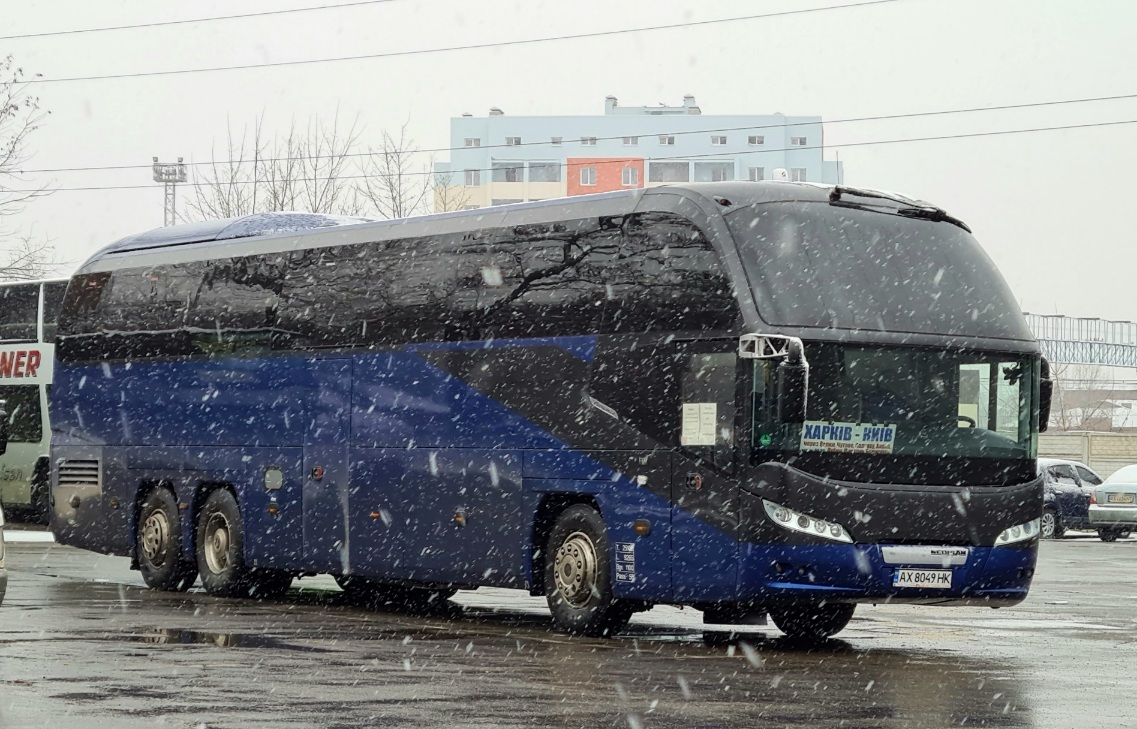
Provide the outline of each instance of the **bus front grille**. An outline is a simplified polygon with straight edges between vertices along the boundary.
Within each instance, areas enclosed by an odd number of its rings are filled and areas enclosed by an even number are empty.
[[[61,462],[58,471],[58,485],[62,487],[92,487],[101,489],[101,471],[99,459],[69,459]]]

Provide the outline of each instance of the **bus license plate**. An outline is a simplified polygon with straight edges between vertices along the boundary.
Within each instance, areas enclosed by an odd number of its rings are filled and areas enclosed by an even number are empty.
[[[894,572],[893,581],[893,587],[914,588],[950,589],[952,582],[952,570],[899,569]]]

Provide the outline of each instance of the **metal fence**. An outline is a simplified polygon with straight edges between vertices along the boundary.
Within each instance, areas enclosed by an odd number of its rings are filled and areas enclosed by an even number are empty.
[[[1027,324],[1038,339],[1043,352],[1052,363],[1081,364],[1091,364],[1126,367],[1137,367],[1137,323],[1126,321],[1112,321],[1095,318],[1076,318],[1059,315],[1042,315],[1026,313]]]

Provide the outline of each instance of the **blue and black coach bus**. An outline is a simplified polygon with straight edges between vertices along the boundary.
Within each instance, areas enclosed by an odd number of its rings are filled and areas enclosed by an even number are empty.
[[[53,529],[62,543],[132,558],[149,587],[179,591],[199,577],[208,593],[223,596],[280,596],[298,574],[329,573],[356,596],[422,605],[477,586],[515,587],[547,596],[555,625],[572,633],[610,634],[651,604],[694,605],[714,624],[770,618],[789,635],[819,639],[843,629],[859,603],[1011,605],[1026,598],[1035,564],[1043,488],[1035,467],[1040,415],[1049,409],[1048,368],[1005,282],[963,224],[936,207],[901,196],[842,187],[765,182],[671,186],[382,222],[279,213],[167,228],[124,239],[93,255],[70,280],[60,321],[52,409]]]

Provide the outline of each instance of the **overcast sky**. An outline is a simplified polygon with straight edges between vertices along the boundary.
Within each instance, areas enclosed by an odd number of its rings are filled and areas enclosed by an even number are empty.
[[[449,118],[466,111],[483,116],[492,105],[517,115],[600,114],[606,94],[618,95],[622,106],[678,102],[693,93],[705,114],[819,114],[825,118],[829,160],[840,154],[848,184],[893,189],[933,201],[969,223],[1028,311],[1137,321],[1137,248],[1134,244],[1132,172],[1137,169],[1137,124],[968,139],[842,147],[872,141],[1137,119],[1137,99],[947,116],[850,123],[827,123],[848,118],[1137,93],[1130,71],[1137,66],[1137,3],[1121,0],[900,0],[880,5],[595,38],[357,61],[158,77],[40,84],[38,95],[51,116],[33,139],[32,169],[149,163],[152,156],[203,161],[225,142],[227,123],[238,129],[263,113],[270,131],[316,115],[359,118],[368,142],[409,119],[413,135],[422,147],[447,147]],[[48,79],[346,56],[631,28],[847,4],[850,0],[721,0],[710,2],[651,0],[394,0],[384,3],[269,17],[0,41],[0,54],[12,53],[21,67]],[[158,185],[142,190],[61,191],[28,207],[19,223],[51,238],[73,264],[115,239],[162,223],[162,192]],[[224,15],[321,4],[321,0],[165,0],[40,0],[6,11],[0,36]],[[51,173],[57,187],[149,184],[150,169]]]

